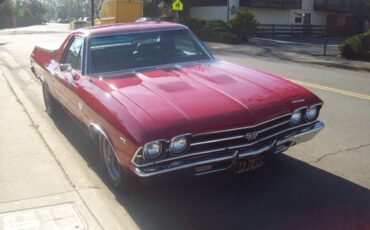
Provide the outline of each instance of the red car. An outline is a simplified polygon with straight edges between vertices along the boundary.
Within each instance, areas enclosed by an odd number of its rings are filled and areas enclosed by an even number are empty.
[[[186,26],[163,22],[120,24],[81,29],[71,33],[60,47],[56,49],[35,46],[31,56],[32,69],[37,77],[42,81],[44,99],[47,113],[54,118],[60,107],[66,110],[97,143],[111,181],[115,185],[125,184],[126,179],[134,176],[145,181],[151,181],[168,176],[187,175],[197,176],[222,172],[241,173],[258,168],[274,155],[284,151],[293,145],[307,141],[316,135],[325,125],[317,119],[323,102],[311,92],[291,82],[270,74],[216,60]]]

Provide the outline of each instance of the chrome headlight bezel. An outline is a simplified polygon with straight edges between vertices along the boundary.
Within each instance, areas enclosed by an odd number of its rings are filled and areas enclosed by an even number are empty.
[[[297,125],[301,123],[303,119],[303,108],[295,110],[291,116],[290,123],[290,124],[294,126],[295,125]]]
[[[148,159],[150,160],[158,158],[163,152],[164,148],[163,140],[156,140],[158,141],[154,141],[146,143],[143,148],[143,155],[144,159]],[[153,152],[150,152],[151,151]]]
[[[173,137],[170,142],[169,149],[172,154],[180,154],[185,152],[188,148],[190,144],[190,138],[189,138],[191,134],[184,134],[186,135],[181,135]]]
[[[319,114],[319,107],[316,105],[310,107],[306,110],[305,115],[305,120],[308,121],[313,121],[317,119]],[[312,117],[312,112],[313,112],[313,116]],[[311,112],[311,115],[308,114],[310,114]]]

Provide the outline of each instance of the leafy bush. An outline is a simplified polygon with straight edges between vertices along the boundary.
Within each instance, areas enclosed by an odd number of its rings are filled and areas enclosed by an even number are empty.
[[[349,38],[340,45],[339,48],[341,55],[342,56],[346,58],[351,58],[370,59],[370,30],[369,32],[353,36]]]
[[[233,19],[230,20],[230,24],[231,28],[236,35],[244,42],[247,42],[255,33],[257,29],[258,23],[253,13],[248,11],[237,11],[236,14]]]
[[[195,19],[189,19],[186,24],[187,24],[187,25],[193,32],[199,36],[200,33],[202,33],[203,28],[206,24],[206,21],[205,20]]]
[[[190,19],[186,23],[191,30],[201,39],[205,41],[221,42],[228,43],[234,43],[247,42],[255,33],[257,29],[258,23],[255,18],[254,14],[248,11],[237,11],[233,19],[231,19],[229,24],[221,20],[212,20],[208,21],[196,19]]]
[[[231,29],[228,24],[220,20],[214,20],[208,21],[196,19],[190,19],[187,23],[188,26],[201,40],[213,42],[233,43],[233,44],[242,42],[241,41],[236,35],[235,35]]]
[[[216,42],[233,43],[233,44],[242,42],[241,41],[236,35],[235,35],[231,29],[228,24],[223,21],[219,20],[212,20],[207,22],[203,29],[203,38],[206,40]]]
[[[240,38],[236,35],[232,33],[228,32],[221,32],[217,34],[218,36],[218,40],[215,42],[222,42],[230,44],[238,44],[242,42]]]
[[[78,20],[73,20],[70,24],[70,25],[72,29],[73,30],[74,30],[88,26],[87,22],[86,21]]]

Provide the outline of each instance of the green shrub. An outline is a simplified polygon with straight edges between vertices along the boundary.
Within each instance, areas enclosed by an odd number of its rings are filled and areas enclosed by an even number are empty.
[[[203,28],[206,24],[206,21],[205,20],[195,19],[189,19],[186,24],[187,24],[187,25],[194,33],[198,35],[199,34],[201,33]]]
[[[213,20],[207,21],[196,19],[190,19],[187,23],[188,26],[201,40],[206,41],[214,42],[229,43],[235,44],[241,42],[241,40],[235,35],[231,29],[228,24],[221,20]]]
[[[228,24],[223,21],[219,20],[212,20],[207,22],[203,29],[203,38],[206,40],[216,42],[230,43],[234,44],[242,42],[241,41],[233,32],[229,26]]]
[[[253,13],[248,11],[237,11],[236,14],[233,19],[230,20],[230,26],[233,31],[243,42],[247,42],[255,33],[257,29],[258,23]]]
[[[362,58],[366,59],[370,59],[370,30],[369,32],[353,36],[344,41],[339,47],[340,52],[342,57],[349,58],[358,58],[362,59]]]
[[[233,44],[237,44],[241,43],[241,39],[236,35],[232,33],[228,32],[221,32],[219,33],[218,34],[219,42],[221,42],[221,41],[225,43]]]
[[[87,22],[85,21],[77,20],[73,20],[70,24],[70,25],[72,29],[73,30],[74,30],[88,26]]]

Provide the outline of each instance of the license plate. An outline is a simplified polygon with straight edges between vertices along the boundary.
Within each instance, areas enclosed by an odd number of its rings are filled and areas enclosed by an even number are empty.
[[[259,168],[263,165],[265,161],[265,157],[262,155],[258,155],[260,156],[255,156],[244,159],[239,162],[238,161],[236,173],[242,173]]]

